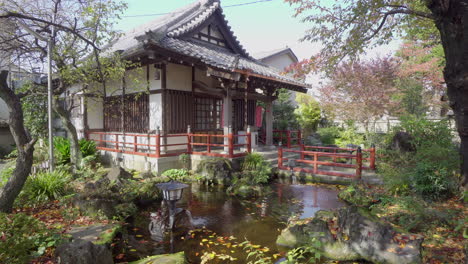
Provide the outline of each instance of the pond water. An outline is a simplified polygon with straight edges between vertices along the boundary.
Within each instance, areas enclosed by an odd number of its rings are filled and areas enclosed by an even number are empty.
[[[275,242],[280,232],[286,225],[288,218],[293,215],[303,218],[312,217],[318,211],[338,208],[344,205],[337,197],[337,188],[333,186],[321,185],[301,185],[277,182],[268,186],[268,195],[258,199],[243,200],[227,195],[224,188],[192,184],[189,188],[185,189],[183,197],[176,206],[190,211],[193,219],[194,229],[189,232],[175,232],[172,236],[172,244],[170,235],[163,241],[159,242],[152,240],[148,227],[150,220],[150,214],[158,210],[159,205],[155,205],[142,210],[128,225],[128,239],[125,239],[125,246],[118,251],[116,262],[130,261],[153,255],[184,251],[190,263],[200,263],[203,255],[210,253],[222,254],[236,260],[231,262],[221,261],[211,261],[207,263],[245,263],[246,254],[239,243],[248,240],[257,248],[261,249],[267,255],[278,259],[287,249],[278,247]]]

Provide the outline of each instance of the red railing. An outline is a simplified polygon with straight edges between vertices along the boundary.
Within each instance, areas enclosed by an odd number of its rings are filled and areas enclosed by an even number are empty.
[[[94,131],[88,131],[86,134],[87,139],[96,142],[97,148],[99,150],[151,157],[155,158],[177,156],[183,154],[189,154],[230,158],[234,158],[244,156],[251,151],[251,133],[248,132],[244,135],[235,135],[231,133],[227,135],[201,134],[195,134],[191,132],[189,127],[187,133],[163,135],[157,130],[155,134],[143,134],[121,133]],[[223,138],[225,143],[221,144],[212,143],[212,138]],[[194,137],[198,139],[206,138],[205,143],[195,142]],[[244,138],[243,143],[239,143],[241,138]]]
[[[275,145],[279,145],[280,141],[283,146],[290,148],[300,146],[301,144],[302,139],[302,135],[300,130],[274,130],[272,131],[273,135],[273,144]],[[266,144],[266,135],[267,134],[263,133],[260,136],[260,141],[264,144]]]
[[[359,179],[361,178],[363,169],[370,170],[375,170],[375,147],[373,146],[369,149],[362,150],[360,147],[356,149],[346,148],[325,147],[313,146],[305,146],[301,145],[300,150],[284,149],[281,146],[278,150],[278,168],[282,170],[289,170],[309,173],[342,177]],[[300,155],[300,159],[295,159],[295,162],[305,164],[313,165],[313,168],[298,167],[298,166],[291,167],[291,165],[288,161],[288,166],[284,166],[284,162],[290,160],[283,157],[283,153],[296,153]],[[321,170],[318,166],[349,168],[355,168],[355,173],[348,173],[335,171]],[[343,163],[336,161],[341,158],[351,162],[351,164]],[[362,161],[368,161],[370,166],[364,166]],[[320,151],[309,151],[306,149],[316,149]],[[356,160],[355,164],[352,164],[352,160]]]

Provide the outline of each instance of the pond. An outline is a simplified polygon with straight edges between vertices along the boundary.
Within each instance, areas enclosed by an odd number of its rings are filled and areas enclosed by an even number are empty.
[[[189,232],[179,233],[175,232],[172,236],[172,244],[169,234],[164,241],[160,242],[152,240],[148,227],[150,220],[150,214],[158,210],[159,204],[143,209],[127,224],[128,236],[125,240],[125,245],[119,249],[116,262],[120,262],[136,260],[153,255],[184,251],[190,263],[200,263],[204,254],[220,254],[234,261],[228,263],[246,263],[245,259],[246,255],[240,243],[248,239],[254,247],[262,250],[265,254],[274,258],[278,258],[288,250],[277,246],[275,242],[282,229],[285,228],[288,218],[294,215],[300,218],[312,217],[318,211],[338,208],[344,205],[337,197],[338,189],[334,186],[305,184],[301,185],[277,182],[268,186],[268,194],[261,198],[242,200],[228,195],[222,187],[192,184],[189,188],[185,189],[183,197],[176,206],[190,211],[193,219],[194,229]],[[211,261],[208,263],[226,263],[221,261]]]

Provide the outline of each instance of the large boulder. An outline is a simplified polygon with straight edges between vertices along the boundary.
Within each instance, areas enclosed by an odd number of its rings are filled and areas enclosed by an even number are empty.
[[[124,182],[126,180],[132,179],[133,175],[121,167],[113,167],[110,171],[106,176],[106,177],[111,183],[115,183],[119,184]]]
[[[114,264],[113,258],[111,253],[106,246],[102,245],[96,245],[91,242],[79,239],[63,244],[56,248],[55,252],[59,264]]]
[[[304,246],[309,245],[313,237],[320,237],[321,244],[319,249],[325,257],[336,260],[358,260],[362,259],[376,263],[402,264],[413,263],[421,263],[421,249],[422,237],[412,234],[404,234],[395,230],[392,226],[381,222],[370,214],[364,208],[351,207],[347,207],[339,210],[336,216],[329,215],[322,213],[314,218],[295,221],[290,224],[280,235],[277,240],[277,244],[290,247]]]

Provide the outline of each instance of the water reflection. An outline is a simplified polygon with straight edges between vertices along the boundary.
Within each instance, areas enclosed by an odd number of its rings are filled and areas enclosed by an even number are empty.
[[[280,252],[274,242],[290,216],[296,215],[302,218],[312,217],[317,211],[337,208],[343,205],[337,198],[337,190],[333,187],[306,185],[292,185],[285,183],[278,183],[264,188],[270,188],[269,194],[262,198],[246,200],[241,200],[227,195],[222,187],[212,187],[193,185],[185,192],[183,197],[178,204],[179,207],[184,208],[191,212],[193,223],[195,229],[206,228],[225,238],[231,236],[237,237],[240,241],[247,239],[257,244],[268,247],[274,252]],[[137,248],[132,245],[134,249],[127,260],[137,259],[148,255],[166,253],[170,252],[170,245],[164,241],[160,242],[151,241],[149,232],[144,231],[148,226],[150,219],[149,211],[155,212],[158,208],[149,208],[138,215],[129,228],[130,236],[135,236],[136,240],[150,241],[147,243],[139,243]],[[202,242],[183,233],[176,233],[174,240],[174,252],[185,251],[188,258],[192,263],[199,263],[200,252],[208,250],[198,244]]]

